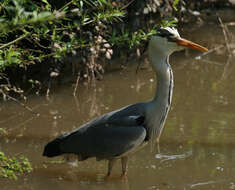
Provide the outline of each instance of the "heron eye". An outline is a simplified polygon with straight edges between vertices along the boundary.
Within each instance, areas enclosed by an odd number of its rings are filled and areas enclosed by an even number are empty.
[[[158,34],[162,37],[168,37],[173,36],[173,34],[165,30],[162,31]]]
[[[178,39],[174,36],[170,37],[167,37],[168,42],[176,42],[177,40]]]

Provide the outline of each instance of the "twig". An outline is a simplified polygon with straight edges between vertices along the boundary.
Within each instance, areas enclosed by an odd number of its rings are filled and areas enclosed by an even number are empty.
[[[30,49],[24,49],[31,52],[41,53],[42,54],[44,52],[40,50]]]
[[[73,0],[67,3],[58,10],[58,12],[60,12],[66,7],[73,3]]]
[[[2,94],[8,98],[8,99],[12,100],[17,103],[19,104],[32,113],[38,115],[38,113],[34,112],[30,107],[26,106],[26,105],[15,98],[11,96],[6,93],[4,93],[4,92],[0,87],[0,94]],[[4,79],[5,79],[5,82],[6,80],[8,86],[11,86],[10,83],[9,79],[5,76],[4,75],[3,73],[0,73],[0,77]]]
[[[136,69],[136,73],[137,75],[140,67],[141,62],[139,61]]]
[[[46,97],[49,98],[51,85],[51,76],[48,82],[48,85],[46,93]]]
[[[36,44],[40,47],[46,49],[51,49],[51,47],[47,47],[42,45],[35,39],[33,39]],[[28,39],[29,41],[31,40],[29,39]]]
[[[202,60],[202,62],[203,62],[216,65],[221,66],[223,66],[223,64],[215,61],[206,60]]]
[[[73,94],[74,98],[76,95],[76,93],[78,85],[80,78],[80,72],[78,72],[78,74],[75,86]]]
[[[122,7],[121,6],[121,10],[125,9],[126,8],[136,0],[131,0],[131,1],[127,3],[127,4]]]
[[[26,33],[18,38],[12,41],[1,46],[0,45],[0,49],[2,49],[15,43],[27,37],[30,33],[29,31],[28,33]]]
[[[231,64],[233,64],[233,57],[232,56],[228,56],[227,61],[225,65],[224,70],[221,77],[220,82],[221,82],[226,79],[227,79],[227,77],[231,74],[233,70],[233,69],[231,68],[235,66]]]
[[[74,96],[74,99],[77,110],[80,112],[80,105],[79,101],[78,96]]]
[[[0,77],[4,79],[4,80],[8,83],[6,84],[10,86],[10,82],[8,78],[7,79],[6,74],[0,73]]]
[[[194,184],[190,185],[190,189],[192,189],[196,187],[196,188],[200,188],[198,187],[208,185],[222,183],[228,180],[219,180],[217,181],[209,181],[201,182]]]
[[[199,56],[204,56],[209,54],[224,47],[224,45],[220,45],[216,47],[211,49],[206,52],[205,52]]]
[[[227,49],[229,53],[229,55],[232,55],[232,53],[231,49],[229,45],[229,39],[227,33],[228,32],[227,28],[223,23],[220,17],[218,15],[218,19],[222,28],[223,32],[226,45]]]
[[[4,95],[6,95],[8,99],[13,100],[15,102],[19,104],[27,110],[36,115],[37,115],[39,114],[35,112],[29,107],[15,98],[7,94]]]
[[[7,130],[8,134],[9,134],[13,131],[14,131],[27,123],[28,123],[34,119],[35,119],[35,116],[30,117],[29,119],[25,120],[21,123],[18,125]]]

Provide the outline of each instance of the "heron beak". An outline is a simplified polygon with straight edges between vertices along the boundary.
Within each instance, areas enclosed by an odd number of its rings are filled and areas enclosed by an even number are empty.
[[[207,52],[208,50],[208,49],[200,45],[188,40],[181,38],[180,39],[176,39],[178,40],[176,41],[177,45],[187,47],[193,49],[199,50],[203,52]]]

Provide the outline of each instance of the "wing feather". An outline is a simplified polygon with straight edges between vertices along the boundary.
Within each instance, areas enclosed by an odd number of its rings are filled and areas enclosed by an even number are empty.
[[[63,143],[61,143],[61,149],[63,153],[73,153],[78,154],[85,158],[91,157],[95,157],[98,159],[108,159],[114,157],[119,156],[128,152],[134,149],[143,143],[146,137],[146,130],[144,125],[145,119],[143,114],[140,110],[141,104],[136,104],[124,108],[120,110],[109,113],[99,117],[85,124],[78,129],[70,133],[63,136]]]

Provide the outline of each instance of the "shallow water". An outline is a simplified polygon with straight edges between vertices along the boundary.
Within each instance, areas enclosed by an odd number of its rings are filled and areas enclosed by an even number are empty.
[[[50,94],[49,98],[37,96],[30,97],[27,105],[40,115],[36,116],[13,102],[1,103],[0,108],[0,126],[8,131],[8,135],[0,138],[0,150],[9,155],[26,155],[30,160],[35,168],[33,172],[24,176],[20,177],[18,181],[13,181],[5,179],[0,179],[1,189],[57,189],[72,189],[92,190],[107,189],[112,190],[121,189],[125,190],[160,189],[235,189],[235,113],[235,92],[234,57],[229,58],[224,45],[224,37],[220,27],[212,23],[197,29],[186,26],[182,32],[184,37],[208,47],[212,51],[206,55],[191,50],[175,53],[170,59],[174,74],[175,84],[172,104],[160,142],[160,153],[156,146],[152,153],[149,147],[145,147],[130,158],[129,165],[128,178],[124,180],[120,179],[121,167],[120,163],[116,164],[111,178],[107,180],[105,176],[108,164],[104,161],[97,162],[93,159],[77,163],[52,162],[62,160],[62,158],[49,159],[41,156],[44,146],[49,140],[66,131],[71,131],[90,119],[105,113],[133,103],[150,99],[154,93],[156,80],[148,64],[143,64],[136,75],[136,65],[120,70],[114,69],[105,74],[104,79],[93,86],[80,83],[76,97],[72,96],[73,88],[69,85],[60,87]],[[235,36],[235,29],[231,27],[230,32]],[[233,52],[235,41],[230,41]]]

